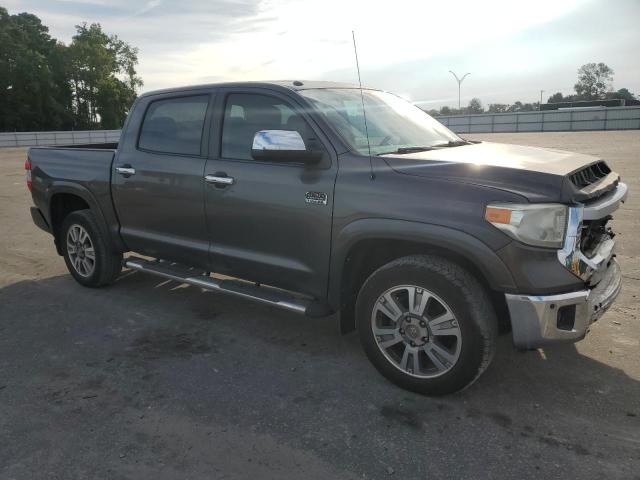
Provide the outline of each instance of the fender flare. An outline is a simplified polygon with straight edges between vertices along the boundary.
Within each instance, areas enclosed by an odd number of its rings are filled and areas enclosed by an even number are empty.
[[[508,268],[495,252],[484,243],[473,236],[459,230],[443,226],[412,221],[378,218],[368,218],[354,221],[345,226],[334,238],[333,251],[330,268],[328,298],[330,305],[337,309],[340,309],[343,273],[349,252],[358,243],[365,240],[395,240],[410,241],[444,248],[460,255],[475,266],[486,278],[491,288],[503,292],[516,291],[516,284]]]
[[[116,248],[125,251],[125,246],[120,237],[118,232],[112,230],[111,225],[108,221],[102,208],[92,192],[87,188],[77,183],[62,180],[58,180],[51,183],[46,191],[46,202],[47,208],[45,213],[47,222],[51,226],[54,237],[52,217],[52,200],[55,195],[60,194],[71,194],[76,196],[85,201],[93,213],[97,216],[98,224],[102,230],[104,235],[111,239]]]

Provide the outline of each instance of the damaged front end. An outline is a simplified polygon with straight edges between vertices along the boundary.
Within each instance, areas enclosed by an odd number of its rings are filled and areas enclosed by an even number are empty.
[[[622,282],[621,270],[615,259],[615,236],[608,224],[613,214],[626,199],[628,192],[627,186],[616,178],[610,183],[612,173],[606,172],[601,182],[585,185],[581,190],[591,190],[584,198],[590,198],[569,208],[566,234],[563,246],[557,253],[559,262],[585,283],[585,290],[556,295],[536,296],[506,294],[506,298],[511,317],[514,343],[518,348],[534,348],[554,343],[580,340],[585,336],[591,323],[597,320],[610,307],[621,290]],[[607,190],[599,190],[605,185]]]

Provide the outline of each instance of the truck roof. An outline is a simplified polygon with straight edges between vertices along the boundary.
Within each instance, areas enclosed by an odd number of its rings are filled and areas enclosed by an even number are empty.
[[[292,80],[280,80],[278,81],[257,81],[229,82],[217,83],[194,85],[156,90],[143,93],[139,96],[145,96],[158,94],[202,89],[216,87],[261,87],[270,88],[277,87],[296,91],[310,89],[333,89],[340,88],[345,89],[360,88],[355,84],[338,82],[322,81]]]

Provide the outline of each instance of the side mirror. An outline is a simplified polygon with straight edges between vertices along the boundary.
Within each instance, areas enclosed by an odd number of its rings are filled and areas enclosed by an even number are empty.
[[[299,132],[288,130],[262,130],[257,132],[254,136],[252,148],[252,156],[255,160],[275,162],[306,163],[311,164],[319,162],[323,156],[323,152],[319,150],[311,150],[307,148]]]

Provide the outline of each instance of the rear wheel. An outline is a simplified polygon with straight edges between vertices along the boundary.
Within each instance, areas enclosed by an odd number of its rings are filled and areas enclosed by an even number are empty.
[[[376,368],[386,377],[403,388],[425,394],[443,394],[455,392],[471,384],[488,366],[493,356],[497,332],[496,317],[486,291],[473,276],[461,267],[444,259],[428,256],[412,256],[396,260],[380,268],[367,279],[358,296],[356,311],[359,335],[366,353]]]
[[[107,237],[101,232],[94,214],[89,210],[79,210],[71,213],[64,219],[60,233],[59,240],[62,246],[64,259],[68,269],[72,276],[81,284],[88,287],[99,287],[113,282],[121,270],[122,260],[122,254],[116,251]]]

